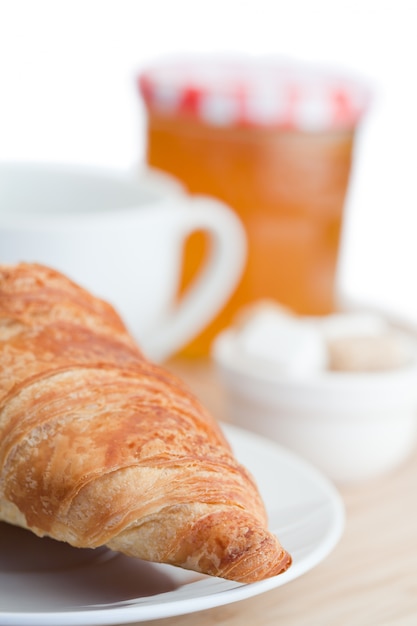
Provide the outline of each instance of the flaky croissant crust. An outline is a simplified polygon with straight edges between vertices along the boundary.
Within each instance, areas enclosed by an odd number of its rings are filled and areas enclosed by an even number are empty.
[[[281,573],[292,561],[273,534],[267,530],[264,506],[252,477],[236,460],[219,426],[179,379],[145,359],[113,308],[54,270],[35,264],[23,264],[0,267],[0,519],[79,547],[108,546],[115,550],[151,561],[167,563],[247,583]]]

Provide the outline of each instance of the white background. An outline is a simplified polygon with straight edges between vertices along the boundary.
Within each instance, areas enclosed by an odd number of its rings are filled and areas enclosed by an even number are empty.
[[[353,71],[370,81],[374,90],[374,105],[359,138],[348,206],[344,245],[340,271],[340,290],[344,296],[382,307],[417,324],[417,290],[415,276],[417,268],[417,88],[417,2],[412,0],[30,0],[0,0],[0,160],[57,161],[132,170],[144,158],[144,118],[135,83],[136,74],[145,63],[158,56],[181,52],[234,52],[281,55],[321,62]]]

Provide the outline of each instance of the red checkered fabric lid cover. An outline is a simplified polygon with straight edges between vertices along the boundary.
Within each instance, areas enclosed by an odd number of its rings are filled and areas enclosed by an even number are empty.
[[[370,95],[368,87],[358,79],[304,63],[298,63],[272,59],[238,58],[194,57],[161,61],[144,69],[138,77],[139,90],[147,107],[162,114],[193,116],[209,124],[220,126],[240,125],[278,127],[313,131],[329,129],[355,127],[369,106]]]

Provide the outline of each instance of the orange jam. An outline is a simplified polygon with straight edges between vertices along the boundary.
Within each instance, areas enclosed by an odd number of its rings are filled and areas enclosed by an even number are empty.
[[[201,115],[203,97],[213,93],[195,80],[187,91],[184,87],[182,105],[157,107],[150,97],[149,83],[142,82],[141,86],[147,107],[147,163],[180,179],[191,193],[208,194],[221,199],[237,212],[246,230],[248,245],[247,265],[239,285],[224,308],[208,327],[185,348],[184,354],[198,356],[208,354],[212,340],[220,331],[231,323],[236,312],[244,305],[262,299],[273,299],[301,314],[316,315],[331,313],[335,307],[335,280],[345,200],[352,163],[356,118],[338,84],[337,93],[338,117],[335,121],[306,128],[300,123],[294,123],[291,106],[285,108],[285,120],[281,123],[274,119],[261,123],[248,118],[248,108],[240,74],[239,89],[223,94],[226,105],[227,123],[214,123]],[[188,285],[207,251],[203,235],[193,235],[185,253],[183,289]],[[292,83],[286,101],[294,107],[294,93],[299,94]],[[230,102],[238,102],[236,117],[230,120]],[[343,123],[344,115],[350,123]]]

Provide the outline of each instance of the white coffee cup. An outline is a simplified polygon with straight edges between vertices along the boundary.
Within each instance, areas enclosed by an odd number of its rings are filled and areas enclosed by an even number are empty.
[[[243,227],[234,212],[217,200],[189,195],[173,180],[155,172],[132,175],[74,166],[24,163],[2,163],[0,167],[0,263],[38,262],[59,270],[96,295],[113,304],[147,356],[156,361],[164,360],[181,348],[208,324],[228,299],[239,279],[245,263],[246,245]],[[209,257],[188,291],[176,302],[185,240],[194,231],[206,231],[212,244]]]

